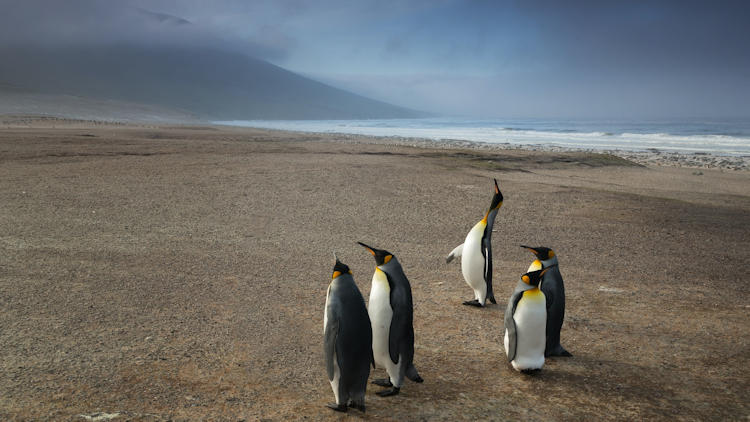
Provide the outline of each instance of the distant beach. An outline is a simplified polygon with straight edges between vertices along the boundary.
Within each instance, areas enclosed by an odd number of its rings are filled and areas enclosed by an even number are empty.
[[[697,168],[717,168],[731,170],[750,170],[750,124],[740,121],[706,122],[701,121],[657,122],[583,122],[526,120],[500,121],[457,119],[387,119],[383,120],[312,120],[220,121],[215,123],[224,125],[332,135],[341,140],[369,142],[373,139],[405,145],[430,147],[437,146],[448,148],[475,148],[487,150],[521,149],[558,152],[567,151],[609,153],[638,163]]]

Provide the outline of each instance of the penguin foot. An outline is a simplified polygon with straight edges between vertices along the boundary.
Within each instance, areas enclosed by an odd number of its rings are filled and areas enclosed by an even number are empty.
[[[414,382],[419,383],[425,382],[424,381],[418,373],[416,369],[413,364],[410,364],[407,368],[406,372],[405,374],[407,378]]]
[[[347,412],[347,405],[343,404],[339,405],[340,404],[330,403],[329,403],[325,405],[327,407],[334,410],[334,411],[343,412]]]
[[[520,372],[526,375],[533,375],[539,373],[541,370],[541,368],[536,368],[534,369],[526,369],[520,370]]]
[[[484,305],[479,303],[479,302],[476,298],[475,300],[463,302],[463,305],[478,307],[484,307]]]
[[[373,384],[384,387],[392,387],[393,385],[390,380],[391,379],[385,378],[381,378],[383,379],[374,379],[372,382]]]
[[[383,397],[398,395],[400,391],[400,388],[395,386],[390,389],[385,390],[377,392],[376,393],[378,396]]]
[[[556,347],[548,353],[545,353],[545,357],[555,356],[564,357],[572,357],[573,355],[562,347],[563,346],[559,345]]]
[[[351,402],[349,405],[349,407],[356,409],[364,413],[366,413],[365,404],[363,403],[359,403]]]

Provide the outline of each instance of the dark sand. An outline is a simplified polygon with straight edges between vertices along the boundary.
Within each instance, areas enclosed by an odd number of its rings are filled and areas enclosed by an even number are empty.
[[[444,150],[361,142],[336,143],[336,137],[211,127],[152,127],[66,122],[35,121],[31,128],[0,128],[0,420],[86,420],[82,415],[120,420],[518,420],[746,420],[750,415],[750,296],[748,292],[750,253],[750,172],[636,166],[613,156],[563,152]],[[416,365],[426,383],[407,383],[398,397],[379,398],[368,388],[366,413],[335,414],[322,406],[333,399],[322,360],[322,316],[334,249],[349,266],[366,298],[375,261],[354,242],[359,240],[396,253],[411,281],[415,303]],[[521,244],[552,246],[557,251],[568,294],[563,344],[575,357],[549,359],[540,375],[525,376],[510,369],[502,348],[502,319],[507,298],[533,258]],[[506,199],[497,217],[493,239],[497,304],[482,310],[460,305],[473,296],[456,263],[445,264],[444,258],[483,214],[492,196],[492,178],[497,177]]]

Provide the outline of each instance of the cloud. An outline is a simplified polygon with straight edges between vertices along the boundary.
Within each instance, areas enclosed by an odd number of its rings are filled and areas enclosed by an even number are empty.
[[[568,112],[582,115],[609,112],[613,114],[636,111],[686,113],[732,110],[750,116],[750,105],[741,99],[750,95],[750,12],[746,2],[727,0],[717,3],[688,0],[633,1],[625,2],[527,0],[469,1],[450,0],[386,1],[310,0],[139,0],[117,1],[75,0],[0,0],[0,44],[44,44],[129,43],[205,47],[242,52],[381,100],[434,111],[532,115]]]
[[[157,20],[160,24],[177,25],[188,25],[191,23],[186,19],[174,16],[164,13],[160,13],[154,12],[141,8],[137,8],[138,11],[145,16]]]
[[[48,1],[38,0],[6,1],[1,6],[4,12],[0,17],[0,46],[39,46],[108,44],[119,43],[142,45],[158,44],[197,47],[207,47],[238,51],[257,57],[272,60],[282,60],[295,45],[294,39],[264,20],[262,16],[255,16],[255,22],[264,22],[259,25],[247,25],[257,29],[249,33],[233,30],[231,25],[215,25],[214,19],[220,20],[222,9],[209,14],[202,6],[190,8],[190,2],[150,1],[132,0],[128,2],[84,0]],[[194,20],[171,12],[171,9],[193,13]],[[232,24],[240,26],[237,20],[231,20]],[[233,6],[230,1],[225,7]]]

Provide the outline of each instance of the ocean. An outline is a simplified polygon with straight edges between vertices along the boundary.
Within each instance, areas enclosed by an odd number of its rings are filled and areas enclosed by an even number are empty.
[[[698,153],[733,156],[750,156],[750,120],[690,120],[668,121],[547,120],[537,119],[482,120],[458,118],[426,118],[422,119],[325,120],[216,121],[215,124],[307,132],[354,134],[377,136],[419,138],[437,140],[458,140],[474,142],[514,144],[528,146],[533,145],[604,151],[609,150],[640,151],[654,150],[692,154]]]

